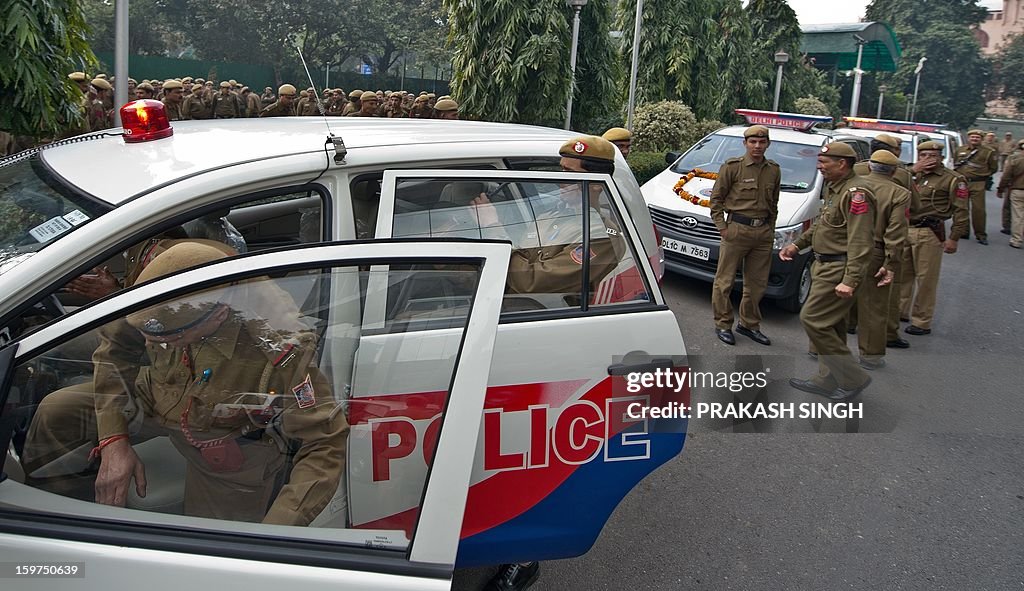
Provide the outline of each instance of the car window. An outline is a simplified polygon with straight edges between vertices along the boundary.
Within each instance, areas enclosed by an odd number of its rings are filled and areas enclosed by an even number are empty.
[[[392,236],[396,238],[453,238],[509,240],[514,249],[510,264],[503,310],[505,314],[555,310],[585,310],[595,307],[654,301],[640,273],[626,227],[612,203],[608,186],[602,182],[489,181],[484,179],[422,178],[399,179],[396,188]],[[589,203],[588,214],[584,215],[584,202]],[[584,265],[584,252],[590,252]]]
[[[773,140],[766,152],[766,157],[778,163],[781,169],[781,182],[783,189],[789,192],[806,192],[813,188],[817,172],[816,165],[817,147],[809,145]],[[682,175],[697,168],[707,172],[717,172],[727,159],[745,155],[742,137],[714,134],[703,139],[687,151],[681,159],[672,167],[672,171]]]
[[[0,168],[0,275],[29,258],[35,253],[53,243],[55,239],[69,233],[105,212],[107,208],[74,193],[46,169],[37,156]]]
[[[234,255],[277,247],[319,242],[326,236],[323,219],[325,193],[307,189],[299,190],[280,189],[258,193],[223,208],[184,218],[175,225],[153,234],[115,254],[101,264],[49,294],[14,323],[10,334],[15,338],[27,333],[53,319],[131,285],[149,260],[172,244],[187,240],[199,240],[217,243]]]
[[[434,302],[446,310],[447,327],[440,331],[404,331],[396,321],[384,332],[366,330],[363,311],[414,281],[429,282],[434,267],[404,265],[315,268],[217,283],[121,313],[86,333],[21,361],[15,370],[5,414],[24,417],[14,437],[9,459],[22,468],[19,498],[24,512],[45,511],[117,522],[148,523],[290,537],[328,539],[359,546],[407,549],[415,527],[433,452],[410,454],[410,449],[432,450],[438,437],[480,268],[477,264],[444,267],[443,275],[470,288],[453,302]],[[122,497],[96,477],[121,443],[144,465],[145,489],[129,486]],[[423,411],[416,422],[404,418],[411,405]]]

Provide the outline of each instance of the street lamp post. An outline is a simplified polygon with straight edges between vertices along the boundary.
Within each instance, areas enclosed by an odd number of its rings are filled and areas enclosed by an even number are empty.
[[[854,72],[855,76],[850,111],[850,116],[855,117],[858,115],[859,103],[862,81],[863,70],[861,70],[863,50],[864,46],[867,42],[864,38],[858,35],[853,36],[858,47],[857,60]]]
[[[916,79],[912,105],[910,115],[910,121],[916,121],[916,106],[920,82],[921,74],[924,64],[927,60],[927,57],[922,56],[919,61],[917,66],[915,69]]]
[[[629,94],[628,98],[626,127],[632,132],[632,122],[634,113],[638,70],[639,48],[642,19],[644,0],[637,0],[632,49],[632,58],[630,75]]]
[[[790,55],[781,49],[774,54],[774,60],[777,65],[777,74],[774,97],[773,110],[777,112],[779,109],[784,64],[788,62]]]
[[[116,85],[114,93],[114,105],[117,107],[128,102],[127,90],[128,86],[127,82],[129,75],[128,59],[129,49],[129,0],[117,0],[115,7],[115,79]],[[113,113],[115,127],[121,125],[119,108],[115,108]]]
[[[881,120],[885,92],[888,90],[886,85],[879,85],[879,99],[877,113],[876,118]]]
[[[566,115],[564,129],[570,129],[573,103],[575,88],[575,75],[577,56],[580,16],[581,9],[588,3],[588,0],[566,0],[566,4],[570,7],[574,9],[574,13],[570,61],[571,73],[571,83],[567,100]]]

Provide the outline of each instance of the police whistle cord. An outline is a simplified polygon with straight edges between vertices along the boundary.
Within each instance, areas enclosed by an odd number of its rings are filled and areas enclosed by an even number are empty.
[[[0,159],[0,168],[22,161],[40,153],[45,150],[57,147],[109,137],[123,137],[123,133],[98,132],[64,139],[34,147],[23,151]]]

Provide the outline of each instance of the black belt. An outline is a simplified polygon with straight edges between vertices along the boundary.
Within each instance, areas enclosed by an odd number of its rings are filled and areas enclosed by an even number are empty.
[[[847,254],[825,254],[814,252],[812,254],[816,261],[820,263],[824,263],[845,261],[847,258]]]
[[[915,228],[930,227],[937,224],[942,223],[944,220],[940,218],[925,217],[915,221],[913,220],[910,221],[910,226]]]
[[[752,227],[759,227],[767,224],[768,218],[752,218],[736,213],[730,213],[728,222],[735,222]]]

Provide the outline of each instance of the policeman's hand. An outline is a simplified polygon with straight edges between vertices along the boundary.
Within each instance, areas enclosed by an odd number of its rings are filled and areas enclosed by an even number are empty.
[[[958,242],[950,239],[946,239],[943,244],[943,249],[944,253],[949,254],[953,254],[957,252],[958,246]]]
[[[841,283],[836,286],[834,290],[837,296],[842,299],[848,299],[853,297],[855,290],[855,288],[846,285]]]
[[[141,497],[146,497],[146,481],[144,465],[135,452],[126,438],[108,444],[102,451],[100,455],[100,466],[95,482],[95,498],[97,503],[121,507],[126,505],[128,487],[134,476],[137,494]]]
[[[115,277],[112,275],[107,267],[93,269],[91,274],[84,274],[70,281],[66,286],[67,290],[92,300],[98,299],[106,296],[118,291],[120,287]]]
[[[495,208],[488,198],[486,193],[480,193],[479,197],[475,198],[470,203],[476,210],[479,221],[481,227],[498,225],[499,222]]]
[[[794,244],[790,244],[785,247],[779,251],[779,258],[784,261],[792,261],[799,252],[799,250]]]
[[[894,278],[894,274],[892,270],[888,270],[884,267],[881,267],[878,272],[873,276],[876,278],[881,278],[881,280],[877,283],[877,287],[883,287],[890,284]]]
[[[930,172],[934,170],[938,161],[924,160],[920,160],[914,164],[912,168],[913,172],[917,173],[924,172]]]

